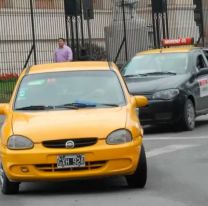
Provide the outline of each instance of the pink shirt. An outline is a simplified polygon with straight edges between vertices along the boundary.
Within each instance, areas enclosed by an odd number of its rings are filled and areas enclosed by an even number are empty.
[[[63,48],[57,48],[55,51],[55,57],[54,61],[57,62],[63,62],[72,61],[73,59],[73,54],[71,48],[65,45]]]

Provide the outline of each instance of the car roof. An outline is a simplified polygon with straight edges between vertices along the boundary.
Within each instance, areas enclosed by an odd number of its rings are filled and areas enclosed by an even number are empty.
[[[29,74],[42,73],[52,72],[67,71],[82,71],[93,70],[98,71],[105,70],[109,70],[114,68],[114,64],[109,63],[111,62],[103,61],[83,61],[81,62],[73,62],[57,63],[43,64],[37,65],[30,67],[29,72]]]
[[[185,53],[190,52],[194,50],[200,49],[200,48],[192,46],[187,46],[189,47],[174,47],[168,48],[154,49],[141,52],[137,53],[137,55],[143,55],[152,54],[167,53]]]

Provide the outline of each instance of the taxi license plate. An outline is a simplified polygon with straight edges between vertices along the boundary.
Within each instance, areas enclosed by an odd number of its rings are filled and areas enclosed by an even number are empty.
[[[85,158],[84,155],[79,154],[77,155],[61,155],[57,157],[57,168],[63,169],[66,168],[77,168],[84,167],[86,166],[85,162]]]

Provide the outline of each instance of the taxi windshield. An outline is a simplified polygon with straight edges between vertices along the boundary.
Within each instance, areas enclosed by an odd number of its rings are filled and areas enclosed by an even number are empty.
[[[125,104],[125,99],[123,91],[119,80],[115,72],[111,71],[71,71],[69,72],[57,72],[51,73],[33,74],[25,76],[22,81],[16,96],[16,99],[14,107],[15,110],[39,110],[48,109],[63,108],[67,109],[91,107],[111,107],[123,105]]]
[[[123,71],[123,75],[126,76],[142,75],[155,74],[183,74],[187,72],[188,66],[188,60],[189,56],[188,53],[169,53],[163,54],[165,53],[159,53],[161,54],[156,54],[140,55],[133,58],[125,67]]]

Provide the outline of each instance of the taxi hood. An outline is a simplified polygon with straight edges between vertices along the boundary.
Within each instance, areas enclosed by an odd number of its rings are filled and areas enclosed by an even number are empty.
[[[127,111],[126,107],[119,107],[115,108],[95,109],[66,110],[61,111],[27,112],[14,112],[12,120],[13,132],[16,135],[20,135],[25,136],[29,138],[35,143],[39,143],[46,140],[52,140],[74,138],[85,138],[96,137],[101,139],[106,137],[113,131],[121,128],[125,128],[126,124],[126,117]]]
[[[138,94],[153,93],[157,91],[169,89],[178,88],[182,85],[190,78],[190,74],[179,74],[181,75],[169,76],[153,76],[138,78],[127,78],[125,79],[129,90],[131,94],[136,95]]]

